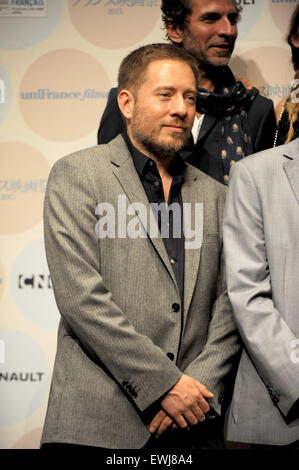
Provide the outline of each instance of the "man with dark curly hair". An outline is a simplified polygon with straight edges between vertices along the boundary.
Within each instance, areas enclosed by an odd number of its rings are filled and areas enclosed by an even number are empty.
[[[173,43],[182,46],[196,58],[200,71],[200,79],[197,100],[197,111],[190,139],[188,143],[180,153],[183,158],[221,183],[227,184],[230,169],[233,164],[247,155],[272,147],[276,127],[275,116],[272,101],[261,96],[256,88],[247,89],[241,81],[236,80],[228,66],[238,34],[237,24],[241,15],[241,9],[235,0],[162,0],[162,16],[168,39]],[[98,136],[98,143],[107,143],[126,128],[117,104],[117,91],[115,87],[110,92],[107,105],[101,120]]]

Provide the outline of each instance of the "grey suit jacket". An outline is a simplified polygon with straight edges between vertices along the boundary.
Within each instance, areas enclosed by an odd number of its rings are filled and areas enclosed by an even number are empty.
[[[124,197],[127,204],[143,203],[149,214],[150,206],[128,150],[121,135],[108,144],[84,150],[59,160],[54,166],[49,177],[44,209],[45,245],[56,301],[61,314],[57,351],[42,442],[64,442],[111,448],[141,448],[151,436],[147,428],[149,407],[162,397],[185,372],[207,386],[215,394],[211,404],[220,414],[226,379],[239,346],[226,289],[222,256],[222,218],[225,194],[225,187],[188,165],[182,189],[183,203],[203,203],[204,212],[202,248],[185,250],[185,293],[183,314],[177,283],[161,237],[154,238],[149,232],[145,237],[133,238],[115,236],[98,239],[95,230],[100,203],[107,203],[117,209],[119,196]],[[118,235],[118,220],[114,229]]]
[[[227,279],[229,295],[233,308],[237,325],[245,345],[239,366],[228,423],[227,438],[232,441],[282,445],[294,442],[299,438],[299,419],[294,420],[288,425],[285,418],[299,396],[299,340],[299,292],[299,138],[289,144],[262,152],[238,162],[232,170],[226,205],[224,223],[224,244],[227,263]]]

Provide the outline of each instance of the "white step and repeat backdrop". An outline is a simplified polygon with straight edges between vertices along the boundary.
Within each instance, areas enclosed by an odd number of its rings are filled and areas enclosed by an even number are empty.
[[[164,41],[159,0],[0,0],[0,7],[0,423],[0,448],[38,448],[45,414],[56,345],[56,335],[59,316],[54,299],[43,246],[42,208],[45,189],[50,167],[60,157],[73,151],[95,145],[98,125],[110,87],[115,86],[118,66],[122,58],[130,51],[143,44]],[[243,18],[239,28],[239,39],[231,65],[237,76],[247,78],[260,88],[261,93],[277,102],[288,93],[293,74],[289,48],[284,39],[292,12],[299,0],[239,0],[243,7]]]

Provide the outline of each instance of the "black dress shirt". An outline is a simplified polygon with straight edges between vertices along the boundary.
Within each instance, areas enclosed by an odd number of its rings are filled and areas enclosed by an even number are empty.
[[[125,132],[123,136],[132,155],[134,164],[154,213],[173,270],[179,289],[182,305],[184,296],[184,244],[183,221],[183,206],[181,194],[181,187],[183,182],[186,165],[180,156],[176,155],[173,160],[168,173],[173,177],[168,200],[166,206],[165,203],[162,182],[155,162],[135,148]],[[178,211],[173,212],[170,207],[174,204],[177,205]],[[159,210],[156,209],[159,204]]]
[[[186,164],[179,154],[176,154],[169,169],[169,173],[173,178],[169,194],[168,207],[173,203],[179,203],[181,210],[180,237],[174,236],[176,229],[173,223],[171,210],[169,216],[169,237],[163,237],[163,230],[161,233],[161,218],[152,206],[165,246],[167,252],[176,278],[180,293],[182,307],[181,310],[183,316],[184,288],[184,244],[183,221],[183,204],[181,194],[181,189],[184,179]],[[165,203],[162,182],[155,162],[134,147],[127,134],[123,133],[124,138],[132,155],[134,164],[150,203]],[[205,414],[209,421],[215,418],[220,419],[218,415],[211,406],[209,413]],[[222,429],[222,425],[215,424],[217,429]],[[202,423],[198,426],[202,426]]]

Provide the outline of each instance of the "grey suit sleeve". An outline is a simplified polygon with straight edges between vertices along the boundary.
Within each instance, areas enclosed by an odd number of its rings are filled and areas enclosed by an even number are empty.
[[[224,221],[224,244],[227,263],[227,279],[229,295],[233,308],[237,325],[246,347],[248,353],[269,392],[273,402],[280,410],[285,417],[297,399],[299,391],[299,382],[298,365],[291,360],[291,343],[296,338],[275,306],[272,299],[271,282],[271,274],[269,270],[260,195],[245,160],[233,166],[227,197]]]
[[[95,215],[96,201],[84,158],[78,158],[74,155],[60,160],[54,165],[49,177],[44,206],[44,229],[46,252],[56,300],[62,318],[71,334],[91,356],[97,365],[106,369],[118,383],[125,393],[133,390],[130,396],[140,410],[144,410],[163,395],[178,381],[183,373],[167,358],[166,354],[147,337],[138,333],[113,299],[113,293],[108,290],[101,275],[98,241],[95,232],[95,227],[97,220]]]
[[[184,371],[205,385],[214,394],[214,398],[208,401],[214,409],[220,414],[222,409],[226,408],[231,399],[232,392],[236,370],[238,363],[241,344],[240,339],[233,316],[232,309],[228,296],[227,291],[225,272],[225,266],[223,250],[220,250],[219,264],[217,284],[215,286],[215,299],[211,307],[211,311],[206,343],[203,349],[199,355]],[[219,224],[222,228],[222,222],[224,198],[223,197],[219,209]],[[222,230],[220,236],[222,243]],[[217,262],[216,259],[210,262]]]

